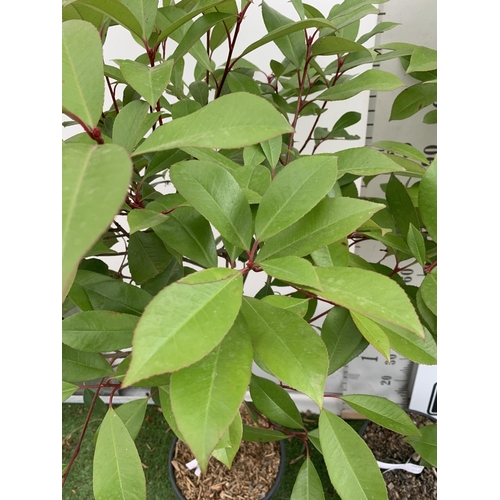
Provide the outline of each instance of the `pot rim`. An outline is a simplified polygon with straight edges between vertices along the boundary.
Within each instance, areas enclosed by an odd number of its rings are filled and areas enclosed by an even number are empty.
[[[280,463],[277,475],[271,487],[267,492],[265,496],[262,500],[271,500],[277,491],[283,478],[286,462],[285,448],[284,439],[279,440],[281,456],[280,457]],[[180,500],[187,500],[184,496],[177,485],[175,478],[174,468],[172,464],[172,461],[174,457],[177,442],[179,439],[175,434],[170,448],[168,460],[168,467],[169,477],[172,488],[179,499]]]

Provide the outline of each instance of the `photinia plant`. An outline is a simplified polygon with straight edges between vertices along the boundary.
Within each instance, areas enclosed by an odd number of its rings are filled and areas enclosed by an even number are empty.
[[[133,386],[150,387],[171,429],[190,447],[204,473],[211,454],[229,466],[245,433],[238,411],[249,390],[252,409],[274,426],[273,438],[298,438],[321,449],[335,491],[345,500],[387,499],[383,477],[370,450],[348,424],[324,407],[326,379],[372,344],[389,361],[391,348],[416,363],[436,364],[437,267],[436,166],[414,147],[391,141],[329,153],[316,151],[327,141],[359,139],[347,131],[362,115],[348,111],[334,124],[322,119],[328,104],[349,99],[366,90],[388,91],[404,87],[397,75],[364,66],[396,57],[419,82],[403,90],[394,103],[392,119],[402,119],[435,102],[436,52],[413,44],[373,47],[373,37],[397,23],[381,23],[368,33],[359,35],[360,19],[378,12],[370,0],[345,0],[324,12],[295,0],[296,19],[287,18],[267,2],[225,0],[175,1],[139,0],[65,0],[62,9],[63,112],[81,131],[63,142],[62,290],[63,294],[63,401],[80,388],[95,390],[91,410],[103,388],[111,389],[109,408],[96,437],[93,481],[95,498],[146,499],[146,484],[134,440],[145,416],[146,398],[113,408],[113,396],[118,389]],[[352,394],[340,397],[353,408],[386,428],[417,438],[421,434],[401,408],[383,397]],[[107,33],[120,25],[145,51],[135,60],[119,59],[112,65],[102,62]],[[322,489],[307,450],[292,498],[323,499]],[[260,9],[267,34],[241,50],[236,44],[249,9]],[[308,432],[288,391],[297,391],[309,397],[320,408],[319,430]],[[369,262],[349,251],[350,244],[374,239],[382,243],[395,265]],[[267,74],[245,57],[266,44],[276,44],[284,58],[268,61],[273,73]],[[384,199],[363,199],[356,186],[382,174],[388,176]],[[408,286],[397,273],[418,261],[427,274],[420,287]],[[303,117],[314,117],[307,138],[298,144],[296,129]],[[248,293],[249,281],[264,276],[263,286],[256,294]],[[215,65],[213,51],[226,49],[223,65]],[[274,380],[251,373],[254,362]],[[186,74],[185,61],[195,61],[193,75]],[[63,475],[63,484],[78,453],[77,449]],[[104,105],[105,91],[110,96],[110,108]],[[319,302],[329,308],[318,314]]]

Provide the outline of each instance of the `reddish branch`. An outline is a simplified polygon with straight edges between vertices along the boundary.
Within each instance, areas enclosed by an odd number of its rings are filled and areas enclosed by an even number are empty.
[[[100,129],[97,126],[92,129],[87,125],[77,116],[70,112],[65,109],[64,113],[75,121],[82,126],[82,127],[92,140],[94,140],[100,145],[104,144],[104,141],[102,137]]]

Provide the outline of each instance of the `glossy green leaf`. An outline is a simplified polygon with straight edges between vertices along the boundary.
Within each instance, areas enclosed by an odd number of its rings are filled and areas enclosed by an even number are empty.
[[[99,12],[101,12],[139,37],[142,37],[142,28],[140,23],[125,5],[118,0],[78,0],[78,3],[91,7]]]
[[[264,194],[271,184],[271,173],[264,165],[255,165],[253,166],[242,166],[232,172],[233,177],[234,177],[243,191],[250,190],[260,196]]]
[[[178,428],[198,461],[200,467],[205,473],[210,455],[233,421],[244,398],[251,375],[253,350],[250,338],[242,321],[237,321],[217,347],[201,360],[172,374],[170,392],[172,408]]]
[[[370,69],[347,81],[332,86],[317,97],[318,100],[333,101],[349,99],[363,91],[369,90],[374,91],[392,91],[402,86],[403,82],[395,75],[382,70]]]
[[[183,99],[172,105],[171,110],[172,119],[175,120],[181,118],[199,110],[202,106],[196,101],[185,99]]]
[[[62,347],[62,379],[68,382],[80,382],[97,379],[113,374],[113,370],[110,365],[102,355],[98,353],[80,351],[63,344]]]
[[[400,171],[404,169],[389,158],[378,151],[365,147],[358,148],[352,148],[340,151],[335,153],[338,159],[338,174],[339,178],[343,175],[347,173],[355,175],[375,175]]]
[[[427,157],[417,149],[410,145],[404,143],[393,141],[378,141],[370,144],[370,147],[374,147],[396,153],[400,155],[405,156],[415,161],[425,163],[423,164],[428,164]]]
[[[421,46],[416,47],[411,56],[410,63],[406,71],[407,75],[415,72],[428,71],[437,70],[437,51],[433,49],[427,47]]]
[[[297,429],[303,428],[302,418],[295,404],[289,394],[282,388],[274,382],[265,378],[252,375],[250,386],[250,393],[253,402],[259,411],[272,421],[284,426]]]
[[[280,158],[282,146],[282,138],[283,137],[279,136],[274,138],[267,141],[261,143],[261,147],[269,163],[272,168],[276,167]]]
[[[133,385],[135,387],[158,387],[170,383],[170,373],[155,376],[139,381],[141,382]],[[117,367],[113,378],[121,382],[124,379],[130,365],[131,360],[131,356],[127,356]]]
[[[83,290],[83,291],[93,310],[105,310],[118,312],[140,316],[152,297],[149,293],[137,287],[119,280],[111,278],[107,276],[87,271],[78,271],[75,281]]]
[[[120,68],[122,73],[128,84],[134,88],[154,109],[158,100],[166,88],[170,80],[173,65],[173,61],[169,60],[153,67],[149,67],[136,61],[126,60],[120,60]]]
[[[321,247],[328,245],[345,237],[370,218],[373,214],[382,209],[383,205],[351,198],[336,197],[324,199],[308,213],[294,224],[267,240],[256,258],[258,261],[290,255],[303,256],[307,255]]]
[[[403,439],[405,442],[409,443],[422,458],[434,467],[437,467],[437,424],[424,426],[420,430],[421,436],[409,436]]]
[[[303,32],[295,32],[275,39],[274,42],[283,54],[296,68],[300,68],[306,55],[306,50],[305,37]],[[288,18],[268,5],[264,0],[262,3],[262,16],[268,33],[293,23],[293,20]]]
[[[322,198],[330,191],[337,177],[337,168],[335,157],[328,155],[314,155],[300,158],[290,163],[277,174],[270,186],[263,196],[256,216],[255,225],[256,236],[260,241],[264,241],[294,223],[317,205]]]
[[[131,274],[135,282],[140,285],[156,276],[165,269],[172,259],[172,255],[167,250],[161,239],[155,233],[143,232],[138,231],[130,236],[128,250],[128,261]]]
[[[357,41],[359,44],[363,44],[378,33],[382,33],[391,29],[401,24],[400,23],[388,22],[381,22],[376,25],[371,31],[361,36]]]
[[[125,387],[142,379],[155,375],[176,370],[188,366],[204,357],[218,345],[232,326],[240,308],[243,282],[241,274],[230,269],[212,268],[188,276],[179,281],[168,286],[155,296],[144,312],[136,328],[133,343],[133,352],[131,365],[124,382]],[[161,335],[157,335],[160,328]]]
[[[310,458],[306,458],[297,475],[290,499],[291,500],[324,500],[325,498],[321,481],[319,476]]]
[[[428,124],[437,124],[437,110],[433,110],[426,113],[423,118],[423,123]]]
[[[328,376],[344,366],[365,350],[368,345],[368,341],[362,335],[354,323],[348,310],[339,306],[335,306],[330,310],[325,319],[321,329],[321,337],[326,345],[329,357],[329,365]]]
[[[313,328],[304,320],[292,312],[271,306],[256,299],[246,297],[241,308],[248,325],[254,348],[267,366],[279,380],[311,397],[321,409],[328,365],[328,355],[324,344]]]
[[[104,79],[101,41],[98,32],[95,27],[86,21],[71,20],[63,23],[62,28],[62,100],[63,112],[66,110],[79,118],[90,127],[96,126],[101,114],[104,98]]]
[[[106,352],[131,347],[133,331],[138,321],[138,316],[108,311],[85,311],[73,315],[63,320],[62,325],[62,339],[63,343],[75,349],[92,352]]]
[[[206,161],[218,164],[233,174],[235,170],[240,168],[240,165],[218,152],[211,149],[203,148],[190,147],[186,147],[181,149],[195,158],[202,161]]]
[[[148,398],[140,398],[118,406],[115,410],[116,413],[121,419],[125,425],[132,439],[135,440],[142,426],[144,419],[148,402]]]
[[[416,308],[419,315],[424,325],[431,333],[435,336],[437,332],[437,318],[435,314],[430,310],[424,301],[421,295],[421,289],[419,288],[416,295]]]
[[[204,267],[217,267],[217,257],[214,237],[209,223],[198,211],[191,207],[183,207],[170,213],[169,219],[160,225],[154,227],[155,232],[165,244]]]
[[[228,33],[231,33],[236,23],[239,10],[236,0],[228,0],[208,11],[210,12],[214,11],[232,13],[233,17],[226,20],[222,23],[217,24],[210,32],[210,49],[213,51],[228,39]]]
[[[407,243],[410,250],[421,266],[425,266],[426,254],[425,242],[421,232],[417,230],[414,225],[410,223],[407,238]]]
[[[373,395],[367,395],[354,394],[339,397],[355,410],[374,422],[386,428],[398,433],[406,435],[420,435],[419,431],[406,412],[400,406],[385,398]]]
[[[410,227],[410,224],[417,228],[420,228],[420,224],[417,213],[414,207],[411,199],[406,189],[400,180],[392,174],[386,188],[386,199],[393,218],[403,237],[406,238]]]
[[[231,92],[247,92],[256,95],[261,96],[261,91],[259,85],[251,78],[235,71],[231,71],[227,76],[226,80]]]
[[[172,167],[170,172],[171,178],[181,195],[193,205],[221,234],[225,238],[238,247],[249,250],[252,236],[252,218],[249,205],[241,189],[233,176],[222,167],[214,163],[202,161],[191,161],[177,164]]]
[[[421,181],[419,187],[418,201],[419,211],[423,222],[429,234],[434,241],[437,242],[437,160],[434,160],[430,167],[428,168]]]
[[[350,313],[355,325],[368,342],[389,361],[390,359],[390,342],[385,333],[377,323],[366,317],[353,311],[350,312]]]
[[[422,109],[437,101],[437,84],[433,82],[423,82],[409,87],[401,92],[394,101],[391,111],[390,120],[401,120],[410,117]]]
[[[320,248],[311,253],[311,257],[315,265],[321,267],[347,267],[349,264],[349,249],[346,238],[341,240]]]
[[[305,285],[313,288],[322,289],[313,266],[309,261],[293,256],[288,256],[269,260],[263,262],[259,262],[259,266],[268,274],[282,281],[294,283],[300,285]]]
[[[171,405],[170,390],[170,382],[166,385],[159,387],[159,397],[163,415],[165,419],[176,436],[180,439],[182,439],[182,435],[177,425],[172,409]],[[172,375],[168,374],[169,378]]]
[[[108,500],[112,498],[123,500],[146,500],[146,484],[141,461],[134,442],[122,420],[113,409],[109,409],[102,423],[96,444],[93,468],[93,492],[96,500]]]
[[[200,110],[180,119],[169,122],[156,129],[135,152],[136,155],[152,151],[172,149],[177,147],[218,148],[237,148],[259,143],[285,133],[293,132],[292,128],[275,108],[263,98],[247,93],[234,93],[220,97]],[[234,109],[240,110],[235,114]],[[217,120],[212,119],[217,115]]]
[[[127,221],[129,225],[131,235],[140,230],[152,228],[163,223],[168,219],[168,215],[163,214],[153,210],[145,209],[134,209],[129,212],[127,217]]]
[[[341,306],[369,317],[374,320],[381,320],[386,323],[404,328],[424,339],[424,332],[417,315],[409,299],[401,287],[394,281],[387,277],[374,272],[353,268],[321,268],[317,267],[316,271],[323,289],[321,296],[331,300]]]
[[[278,441],[287,437],[281,432],[269,429],[255,427],[243,424],[243,433],[242,440],[252,442],[267,442]]]
[[[384,155],[392,161],[403,168],[404,170],[399,173],[399,175],[409,176],[414,177],[421,178],[425,173],[425,168],[420,164],[414,161],[396,155],[383,153]]]
[[[330,479],[335,489],[341,498],[361,500],[388,500],[386,486],[380,470],[372,453],[364,441],[353,428],[339,417],[326,410],[322,410],[319,419],[319,436],[324,457]]]
[[[146,40],[149,38],[154,28],[158,4],[157,0],[121,0],[121,3],[127,7],[140,24],[142,29],[142,38]]]
[[[437,316],[437,269],[436,267],[423,279],[420,289],[422,298],[429,309]]]
[[[239,449],[241,443],[243,432],[243,426],[240,413],[238,412],[223,438],[228,442],[229,446],[223,446],[219,443],[212,453],[214,457],[225,465],[230,469],[235,456]]]
[[[326,36],[318,39],[312,46],[312,55],[316,56],[321,55],[329,55],[342,54],[360,51],[369,52],[364,46],[351,40],[336,36]]]
[[[262,298],[262,301],[271,305],[275,307],[278,307],[289,310],[297,314],[301,317],[304,317],[307,312],[308,308],[308,299],[302,299],[280,295],[270,295]]]
[[[158,294],[161,290],[170,284],[184,277],[184,270],[182,264],[174,257],[164,270],[154,278],[153,278],[142,285],[141,288],[149,293],[153,296]]]
[[[149,115],[149,107],[147,103],[143,101],[136,100],[129,103],[121,109],[114,122],[113,129],[113,143],[123,146],[130,155],[134,148],[158,119],[158,115],[154,113]]]
[[[108,405],[98,396],[96,398],[96,391],[89,389],[85,388],[83,391],[83,401],[84,407],[89,411],[94,401],[93,412],[92,411],[93,416],[97,417],[105,415],[108,409]],[[97,436],[94,434],[94,444],[95,444]]]
[[[132,173],[132,166],[129,156],[122,147],[115,145],[94,146],[81,144],[63,144],[62,163],[62,250],[63,299],[71,285],[71,279],[81,259],[108,227],[123,203]]]
[[[79,388],[75,385],[68,382],[63,381],[62,384],[62,402],[66,401],[68,398],[72,396],[74,392]]]

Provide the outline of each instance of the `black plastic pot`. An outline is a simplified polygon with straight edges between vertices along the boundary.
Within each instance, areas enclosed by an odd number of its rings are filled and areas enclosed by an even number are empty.
[[[274,483],[267,493],[263,500],[270,500],[273,498],[277,491],[283,478],[286,460],[285,457],[285,447],[284,442],[282,439],[280,442],[281,459],[279,469]],[[169,454],[168,465],[170,483],[176,495],[179,500],[186,500],[186,499],[178,487],[175,479],[174,468],[171,461],[174,459],[176,445],[179,438],[175,437],[172,443]]]

